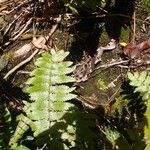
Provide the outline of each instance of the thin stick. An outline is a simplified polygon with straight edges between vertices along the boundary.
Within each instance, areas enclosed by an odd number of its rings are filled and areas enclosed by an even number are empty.
[[[32,54],[32,55],[17,65],[8,72],[4,77],[4,79],[6,79],[13,73],[22,66],[30,61],[31,61],[31,60],[39,51],[39,49],[36,49]],[[51,30],[49,34],[48,38],[50,38],[57,28],[58,26],[58,24],[61,20],[61,16],[59,16],[57,20],[57,24],[54,25]],[[30,23],[31,19],[32,20],[31,18],[28,22]],[[28,26],[28,23],[27,24]]]
[[[12,26],[13,25],[14,25],[17,20],[22,16],[23,12],[16,17],[18,18],[14,18],[16,19],[12,21],[8,26],[6,30],[3,35],[4,36],[7,34]]]
[[[101,68],[107,68],[118,65],[122,64],[127,63],[130,61],[128,60],[120,60],[122,61],[117,61],[113,63],[101,65],[93,70],[97,70]]]
[[[117,62],[107,64],[101,65],[93,70],[94,71],[95,71],[101,68],[105,68],[106,69],[110,67],[122,65],[121,64],[127,63],[131,60],[122,60],[120,61],[115,61]],[[100,73],[95,73],[95,74],[88,77],[89,76],[85,76],[85,77],[81,79],[76,81],[78,83],[80,83],[83,82],[81,83],[85,82],[90,79],[94,77],[98,74]],[[92,73],[91,71],[90,75]]]
[[[28,62],[32,60],[31,59],[39,52],[39,49],[36,49],[32,54],[32,55],[17,65],[8,72],[4,77],[5,80],[13,73],[22,66]]]
[[[57,28],[59,23],[61,22],[62,16],[63,15],[59,15],[57,19],[56,17],[56,24],[52,26],[52,28],[49,33],[49,38],[51,38],[51,37],[54,33]]]
[[[30,18],[27,22],[25,26],[23,28],[19,33],[20,34],[18,34],[11,40],[15,41],[27,28],[31,23],[32,22],[32,18]]]
[[[135,44],[135,40],[136,28],[136,11],[134,11],[133,16],[134,21],[133,26],[133,42],[132,40],[133,44]]]

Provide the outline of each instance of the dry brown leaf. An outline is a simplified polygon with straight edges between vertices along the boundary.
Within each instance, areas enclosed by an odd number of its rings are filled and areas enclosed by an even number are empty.
[[[123,49],[123,53],[129,57],[132,58],[138,57],[142,51],[150,48],[150,40],[147,40],[142,42],[138,44],[136,44],[130,43],[126,45]]]
[[[15,58],[20,57],[29,53],[31,50],[33,46],[30,42],[29,44],[26,44],[16,51],[15,50],[14,57]]]
[[[32,48],[37,47],[35,48],[41,49],[48,50],[48,47],[44,44],[46,43],[46,39],[42,36],[41,36],[38,38],[34,37],[32,41],[32,43],[26,44],[19,49],[14,53],[14,58],[21,57],[29,53],[32,49]]]
[[[48,47],[44,44],[46,44],[46,39],[42,36],[38,37],[40,38],[33,37],[32,44],[37,48],[45,50],[48,50]]]

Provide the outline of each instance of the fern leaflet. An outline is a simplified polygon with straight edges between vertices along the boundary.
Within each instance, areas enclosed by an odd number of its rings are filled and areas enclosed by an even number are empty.
[[[130,85],[135,87],[135,92],[139,92],[141,95],[143,99],[144,100],[148,100],[150,97],[150,76],[146,73],[148,72],[144,71],[140,73],[136,72],[132,74],[131,72],[128,73],[128,77],[130,81]]]

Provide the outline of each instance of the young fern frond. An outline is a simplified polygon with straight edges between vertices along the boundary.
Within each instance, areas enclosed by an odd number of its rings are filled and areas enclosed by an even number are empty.
[[[70,87],[66,85],[66,83],[73,82],[76,80],[68,74],[72,73],[74,69],[72,66],[71,68],[72,62],[68,61],[64,61],[64,60],[69,53],[62,50],[58,52],[52,49],[51,51],[51,55],[47,53],[43,53],[41,57],[36,60],[35,65],[38,67],[31,73],[31,77],[28,79],[27,83],[28,87],[24,90],[28,93],[29,93],[31,102],[26,102],[25,104],[24,111],[26,115],[26,116],[22,115],[20,118],[20,121],[14,135],[10,141],[10,146],[11,144],[13,148],[18,146],[13,144],[18,142],[18,141],[21,137],[23,133],[27,131],[29,127],[32,129],[34,137],[36,137],[40,134],[44,132],[49,130],[56,122],[59,122],[66,112],[70,111],[70,108],[74,105],[65,101],[67,101],[71,99],[76,97],[77,96],[71,93],[75,88],[74,87],[70,88]]]

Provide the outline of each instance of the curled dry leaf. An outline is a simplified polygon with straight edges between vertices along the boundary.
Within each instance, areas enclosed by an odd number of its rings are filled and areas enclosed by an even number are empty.
[[[26,44],[17,50],[16,50],[14,54],[14,58],[17,58],[28,54],[32,49],[32,48],[37,47],[35,48],[41,49],[48,50],[47,46],[45,45],[46,41],[46,39],[42,36],[41,36],[38,38],[34,37],[32,41],[32,43]]]
[[[144,41],[136,45],[137,44],[130,43],[126,45],[123,49],[123,53],[129,57],[132,58],[138,57],[142,51],[150,48],[150,40],[145,40],[147,41]]]
[[[41,49],[48,50],[48,47],[44,44],[46,44],[46,39],[42,36],[38,37],[40,38],[33,37],[32,44],[37,48]]]
[[[15,50],[14,57],[15,58],[17,58],[27,54],[30,52],[33,46],[30,42],[29,44],[26,44],[16,51]]]

